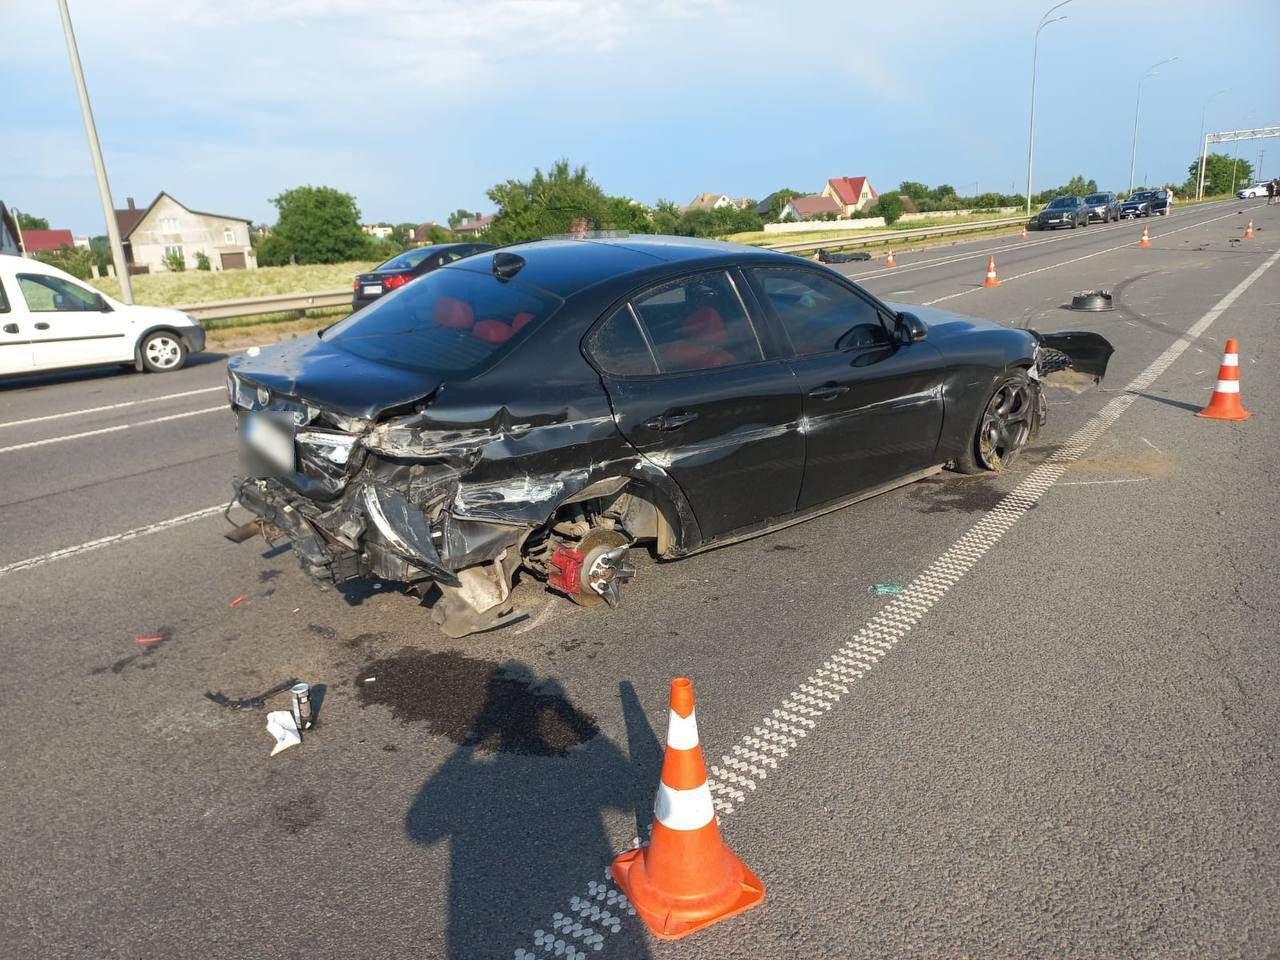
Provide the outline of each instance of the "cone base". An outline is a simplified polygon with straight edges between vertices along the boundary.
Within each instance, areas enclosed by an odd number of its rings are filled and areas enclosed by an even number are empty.
[[[650,881],[646,864],[647,846],[623,853],[612,862],[611,871],[614,881],[626,895],[639,916],[654,935],[663,940],[676,940],[757,906],[764,898],[764,884],[726,847],[722,847],[724,876],[710,895],[694,900],[683,900],[656,889]]]
[[[985,288],[995,288],[1001,286],[1000,281],[996,280],[987,280],[981,285]]]
[[[1213,403],[1194,415],[1201,418],[1234,421],[1240,421],[1247,420],[1252,414],[1240,407],[1233,409],[1215,409]]]

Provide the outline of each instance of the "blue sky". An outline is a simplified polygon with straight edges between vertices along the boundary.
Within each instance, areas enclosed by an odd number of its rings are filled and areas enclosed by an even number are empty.
[[[69,0],[115,198],[149,202],[161,188],[193,208],[273,221],[269,198],[294,185],[324,183],[354,193],[366,221],[442,220],[456,207],[488,211],[487,187],[567,155],[611,193],[684,202],[704,190],[758,198],[782,186],[815,193],[829,176],[866,174],[881,191],[907,179],[981,190],[1024,190],[1032,37],[1046,2],[757,2],[589,0]],[[1136,82],[1149,64],[1179,57],[1144,85],[1137,179],[1181,182],[1198,147],[1202,104],[1209,93],[1230,88],[1207,108],[1210,130],[1280,122],[1280,61],[1274,0],[1239,0],[1229,16],[1202,0],[1073,0],[1042,34],[1037,106],[1035,187],[1045,190],[1080,172],[1115,190],[1127,187]],[[0,0],[0,131],[0,200],[83,234],[104,229],[54,0]],[[1267,171],[1280,171],[1280,140],[1243,147],[1249,160],[1268,149]]]

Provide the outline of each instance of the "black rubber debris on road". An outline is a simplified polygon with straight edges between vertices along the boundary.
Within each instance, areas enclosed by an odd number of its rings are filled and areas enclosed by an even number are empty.
[[[374,704],[387,706],[395,718],[404,722],[426,722],[434,734],[487,753],[505,752],[547,756],[561,755],[569,748],[586,742],[600,733],[594,718],[573,706],[555,681],[538,682],[529,669],[519,662],[502,664],[468,657],[456,651],[434,653],[410,649],[370,662],[356,675],[355,686],[362,708]]]

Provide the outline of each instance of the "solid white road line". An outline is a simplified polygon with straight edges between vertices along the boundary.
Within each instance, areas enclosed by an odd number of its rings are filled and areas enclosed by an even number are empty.
[[[123,532],[12,563],[0,567],[0,576],[6,575],[41,566],[48,563],[76,556],[106,547],[158,533],[226,510],[228,505],[222,504]]]
[[[1061,261],[1001,279],[1002,285],[1064,266],[1090,259],[1130,247],[1136,246],[1136,240],[1110,247],[1084,255]],[[1225,219],[1236,216],[1235,210],[1233,212],[1208,219],[1176,229],[1167,231],[1152,239],[1159,239]],[[929,306],[970,294],[984,288],[976,285],[954,293],[926,301],[922,305]]]
[[[224,385],[206,388],[196,389],[160,396],[110,404],[20,420],[0,422],[0,429],[25,425],[70,417],[81,416],[139,405],[189,397],[212,392],[225,390]]]
[[[720,819],[732,814],[756,789],[838,703],[854,683],[870,672],[1048,491],[1072,463],[1080,458],[1153,381],[1164,372],[1230,305],[1280,259],[1278,250],[1226,295],[1040,465],[1025,478],[879,612],[814,670],[804,682],[770,711],[711,770],[715,778],[708,781]],[[556,933],[550,937],[540,928],[532,935],[533,950],[522,946],[514,951],[515,960],[526,960],[552,954],[574,960],[587,960],[586,949],[578,949],[575,940],[596,952],[603,949],[603,934],[585,923],[602,915],[601,902],[615,908],[606,931],[616,934],[622,929],[617,917],[624,906],[634,913],[624,895],[614,886],[606,866],[603,883],[595,879],[585,885],[585,895],[573,895],[565,911],[556,913],[549,924]],[[761,758],[766,750],[774,762],[771,769],[742,760]],[[735,771],[750,771],[754,780]]]
[[[137,428],[214,412],[230,412],[228,407],[224,404],[213,407],[160,417],[129,424],[124,424],[78,433],[0,447],[0,454],[36,447]]]

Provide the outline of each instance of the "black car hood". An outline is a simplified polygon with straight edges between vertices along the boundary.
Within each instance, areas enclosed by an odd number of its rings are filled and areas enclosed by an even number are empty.
[[[254,355],[246,353],[233,358],[227,368],[246,382],[347,416],[374,419],[382,412],[426,397],[435,391],[442,382],[438,375],[426,371],[412,370],[360,358],[324,341],[318,336],[303,337],[261,349]]]
[[[887,305],[895,311],[911,313],[924,322],[928,328],[928,340],[933,341],[943,341],[959,336],[964,336],[972,333],[1014,329],[987,320],[934,307],[905,303],[885,301]]]

